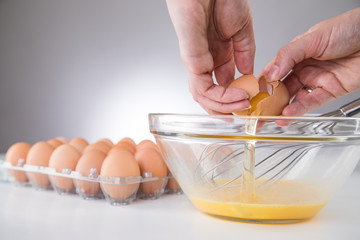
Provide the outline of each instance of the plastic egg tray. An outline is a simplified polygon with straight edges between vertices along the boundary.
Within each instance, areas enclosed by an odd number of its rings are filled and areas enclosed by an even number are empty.
[[[54,168],[44,167],[25,164],[14,166],[0,158],[0,181],[13,182],[18,185],[31,186],[38,190],[54,190],[60,195],[78,194],[84,199],[104,199],[112,205],[126,205],[131,203],[137,199],[156,199],[165,193],[170,194],[181,194],[182,190],[178,185],[174,178],[170,175],[164,178],[154,177],[151,172],[145,172],[143,176],[135,177],[107,177],[99,175],[95,168],[91,169],[89,176],[82,176],[79,172],[68,169],[63,169],[61,173],[57,172]],[[28,181],[22,183],[12,176],[17,175],[25,174]]]

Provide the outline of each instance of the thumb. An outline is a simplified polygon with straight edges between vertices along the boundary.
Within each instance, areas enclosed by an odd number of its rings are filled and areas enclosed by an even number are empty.
[[[297,37],[292,41],[288,44],[283,47],[278,51],[277,55],[274,60],[270,64],[270,66],[267,66],[268,71],[266,75],[268,79],[274,81],[279,80],[288,74],[291,69],[297,64],[309,58],[315,58],[321,56],[322,52],[326,49],[326,44],[323,43],[322,35],[317,32],[308,32]]]

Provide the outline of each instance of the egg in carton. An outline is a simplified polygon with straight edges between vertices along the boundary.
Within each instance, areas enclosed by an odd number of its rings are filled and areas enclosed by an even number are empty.
[[[5,182],[9,182],[9,174],[7,170],[4,165],[5,161],[4,163],[4,157],[2,156],[0,156],[0,182],[7,183]]]
[[[6,162],[5,166],[16,182],[25,185],[31,185],[38,190],[48,190],[53,189],[60,195],[74,194],[76,193],[85,199],[105,199],[113,205],[127,205],[137,198],[146,199],[158,199],[164,192],[171,193],[183,193],[176,181],[171,175],[159,149],[155,143],[150,140],[144,140],[137,145],[129,138],[124,138],[114,145],[108,139],[102,139],[93,144],[88,144],[86,140],[79,138],[75,138],[69,142],[62,139],[52,139],[46,142],[41,141],[32,146],[26,143],[17,143],[10,147],[5,157]]]
[[[78,194],[84,199],[101,199],[105,198],[112,205],[126,205],[138,198],[145,199],[157,199],[166,191],[170,190],[170,193],[182,193],[181,188],[177,187],[172,187],[166,190],[170,181],[177,181],[170,175],[163,178],[153,177],[152,172],[145,172],[143,176],[128,176],[124,177],[114,176],[100,176],[95,168],[90,168],[88,176],[84,176],[79,172],[68,168],[64,168],[59,172],[54,168],[26,164],[22,166],[12,166],[10,162],[5,162],[1,166],[11,171],[22,172],[27,174],[27,176],[32,175],[45,176],[46,178],[42,177],[38,177],[36,182],[31,178],[27,185],[31,184],[36,190],[49,190],[54,189],[59,195]],[[48,181],[45,179],[49,177],[51,185],[47,187],[44,187]],[[140,186],[143,185],[144,190],[140,191]]]
[[[47,167],[49,163],[50,157],[55,149],[54,145],[59,144],[54,140],[53,145],[48,142],[44,142],[42,141],[35,144],[31,147],[28,153],[26,162],[29,166],[26,172],[32,186],[39,190],[48,190],[52,188],[48,174],[38,173],[30,171],[31,170],[31,166],[35,166],[41,169],[43,167]]]
[[[180,186],[176,180],[172,175],[170,171],[169,170],[168,181],[165,188],[165,193],[170,194],[182,194],[183,192]]]
[[[13,144],[7,151],[5,156],[5,160],[8,165],[9,166],[18,167],[20,168],[24,166],[26,162],[28,153],[31,148],[31,145],[25,142],[20,142]],[[18,184],[27,185],[28,185],[29,180],[25,172],[24,171],[20,171],[13,169],[9,169],[10,174],[15,180]]]
[[[168,181],[168,169],[166,164],[158,148],[156,147],[143,147],[140,143],[135,155],[135,158],[140,168],[141,174],[145,180],[141,183],[139,191],[138,196],[143,199],[155,199],[164,193],[164,190]],[[157,177],[159,180],[149,180],[153,177]]]

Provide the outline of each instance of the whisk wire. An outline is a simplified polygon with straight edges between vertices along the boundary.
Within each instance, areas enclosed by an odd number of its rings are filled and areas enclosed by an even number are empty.
[[[207,145],[204,149],[199,158],[199,162],[195,171],[195,175],[201,183],[211,182],[215,187],[209,192],[213,192],[226,187],[237,187],[241,182],[232,183],[244,176],[242,171],[246,171],[246,168],[237,168],[237,166],[244,165],[245,161],[245,147],[246,143],[229,143],[225,141]],[[296,144],[286,145],[268,144],[261,142],[261,144],[255,148],[255,159],[253,167],[256,175],[255,180],[260,179],[264,179],[259,187],[266,188],[270,186],[286,176],[308,152],[315,148],[321,147],[321,144],[312,144],[307,146]],[[333,121],[324,121],[319,123],[305,122],[296,122],[290,125],[288,129],[296,129],[299,133],[306,132],[311,128],[314,134],[323,133],[330,135],[333,133],[337,123]],[[323,117],[342,117],[353,116],[360,112],[360,98],[334,111],[320,116]],[[278,149],[267,155],[266,149],[274,147]],[[286,129],[281,128],[276,130],[278,134],[285,133]],[[224,179],[224,176],[229,177],[229,181],[215,181],[219,179]],[[253,144],[259,144],[255,140]],[[235,174],[229,172],[234,170]],[[212,166],[209,168],[206,166]]]

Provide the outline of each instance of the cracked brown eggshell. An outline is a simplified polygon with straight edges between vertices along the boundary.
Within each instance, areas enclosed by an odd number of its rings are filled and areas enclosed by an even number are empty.
[[[263,99],[257,104],[255,110],[249,115],[254,116],[275,116],[280,115],[284,107],[289,103],[290,99],[290,95],[285,85],[281,81],[277,81],[269,83],[267,83],[265,78],[261,77],[259,81],[254,75],[250,74],[248,75],[244,75],[234,80],[227,88],[242,88],[248,93],[250,102],[259,92],[267,92],[271,95]],[[243,116],[244,115],[248,115],[248,109],[245,109],[234,112],[235,114]]]

